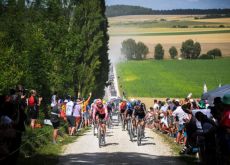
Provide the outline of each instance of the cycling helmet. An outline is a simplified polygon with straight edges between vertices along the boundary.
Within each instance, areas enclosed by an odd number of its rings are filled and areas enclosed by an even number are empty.
[[[130,109],[132,109],[132,105],[129,101],[127,104],[127,108]]]
[[[141,101],[139,99],[137,102],[136,100],[136,105],[139,106],[141,106]]]

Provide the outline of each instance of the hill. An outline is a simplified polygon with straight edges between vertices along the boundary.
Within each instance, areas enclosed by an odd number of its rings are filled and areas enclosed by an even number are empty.
[[[106,6],[106,15],[109,17],[119,16],[128,15],[211,15],[215,15],[216,18],[219,14],[220,16],[221,17],[226,17],[226,14],[228,17],[230,13],[230,9],[182,9],[164,10],[152,10],[151,8],[147,8],[139,6],[121,5],[114,5],[110,6]]]

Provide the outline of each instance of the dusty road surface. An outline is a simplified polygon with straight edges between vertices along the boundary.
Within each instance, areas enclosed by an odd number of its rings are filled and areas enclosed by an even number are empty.
[[[60,157],[59,161],[59,165],[74,165],[72,164],[80,165],[78,164],[86,165],[90,164],[97,165],[95,164],[104,165],[130,165],[128,164],[137,165],[143,165],[178,164],[185,164],[179,161],[174,155],[173,157],[168,145],[163,142],[159,136],[150,130],[146,128],[145,134],[146,138],[143,139],[143,143],[141,146],[137,146],[137,141],[132,142],[129,140],[129,136],[126,130],[122,132],[121,125],[117,126],[117,125],[110,129],[107,130],[106,141],[106,146],[99,148],[98,144],[98,140],[93,134],[92,130],[87,132],[77,140],[73,143],[66,146],[64,153]]]

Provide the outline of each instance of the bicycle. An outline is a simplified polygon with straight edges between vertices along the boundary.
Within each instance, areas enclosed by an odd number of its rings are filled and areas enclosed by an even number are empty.
[[[119,114],[121,115],[122,129],[123,132],[125,129],[125,114],[123,113]]]
[[[140,146],[141,145],[141,141],[144,136],[144,130],[142,124],[141,126],[141,121],[142,123],[143,119],[139,119],[137,125],[137,145]]]
[[[106,122],[109,129],[113,128],[112,127],[112,112],[110,112],[108,116],[108,118],[107,122]]]
[[[94,136],[98,135],[98,122],[94,121],[93,122],[93,134]],[[97,133],[96,131],[97,129]]]
[[[129,116],[127,119],[127,125],[128,133],[130,137],[130,141],[134,142],[133,141],[134,137],[134,131],[133,133],[134,129],[132,122],[132,118]]]
[[[99,148],[101,148],[101,146],[105,145],[105,129],[102,128],[102,124],[105,124],[105,120],[103,120],[99,119],[98,130],[98,140]]]

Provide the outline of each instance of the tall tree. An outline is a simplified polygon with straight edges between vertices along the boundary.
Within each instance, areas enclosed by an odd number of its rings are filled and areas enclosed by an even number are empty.
[[[90,91],[94,91],[98,97],[103,97],[105,83],[108,78],[109,65],[108,54],[108,36],[107,32],[108,24],[105,15],[105,4],[104,0],[36,0],[32,1],[18,0],[6,0],[0,2],[0,53],[1,67],[0,72],[1,76],[0,91],[4,90],[19,83],[23,83],[29,88],[35,88],[48,98],[51,91],[57,90],[63,93],[67,93],[72,94],[81,93],[81,96],[86,96]],[[13,77],[11,83],[9,77]],[[9,65],[10,69],[6,70]]]
[[[154,57],[156,60],[160,60],[164,58],[164,50],[161,44],[158,44],[155,46]]]
[[[135,56],[136,54],[136,59],[139,60],[145,59],[147,54],[149,53],[149,50],[147,46],[142,42],[138,42],[136,45],[136,50],[135,48],[136,51]]]
[[[128,40],[125,40],[122,42],[122,46],[121,50],[122,54],[124,54],[128,60],[133,59],[134,59],[135,55],[136,48],[136,44],[135,40],[131,39],[126,39]]]
[[[178,52],[175,46],[172,46],[169,50],[169,52],[171,59],[175,59],[175,58],[178,54]]]
[[[197,59],[199,57],[201,50],[201,46],[199,42],[198,42],[193,43],[195,42],[191,39],[189,39],[182,43],[181,54],[181,56],[187,59]]]

